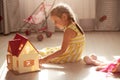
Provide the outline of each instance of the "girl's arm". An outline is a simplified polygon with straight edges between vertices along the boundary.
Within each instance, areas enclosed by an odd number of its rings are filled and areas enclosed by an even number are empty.
[[[76,32],[71,29],[67,28],[69,29],[65,30],[63,40],[61,49],[50,55],[40,60],[40,63],[44,63],[51,59],[52,59],[59,56],[65,52],[69,44],[70,40],[76,36],[77,35]]]

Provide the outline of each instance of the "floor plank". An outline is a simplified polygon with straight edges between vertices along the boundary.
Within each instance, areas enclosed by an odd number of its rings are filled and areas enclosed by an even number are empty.
[[[14,39],[12,38],[16,35],[15,34],[11,34],[6,36],[0,35],[0,71],[0,80],[36,80],[120,80],[120,77],[113,77],[112,75],[108,76],[104,73],[95,71],[95,67],[88,66],[83,63],[82,61],[80,62],[75,63],[57,64],[44,64],[42,67],[41,71],[32,73],[24,74],[20,75],[16,75],[11,72],[7,70],[6,65],[6,60],[5,62],[7,51],[8,41]],[[115,57],[120,55],[120,32],[86,32],[86,45],[85,49],[83,53],[83,57],[85,55],[90,55],[88,54],[94,53],[99,56],[109,60],[113,60]],[[54,33],[52,37],[50,38],[46,38],[45,34],[44,37],[43,41],[37,41],[36,34],[34,34],[28,37],[29,39],[37,49],[41,49],[45,47],[51,47],[58,46],[62,43],[62,39],[63,33],[59,32],[58,33]]]

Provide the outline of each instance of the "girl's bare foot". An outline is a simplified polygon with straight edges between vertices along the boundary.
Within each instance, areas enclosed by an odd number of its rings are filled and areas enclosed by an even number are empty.
[[[85,63],[89,65],[93,63],[91,58],[89,56],[85,56],[83,59]]]
[[[94,60],[97,60],[97,56],[93,54],[89,56]]]
[[[98,59],[97,61],[95,57],[90,58],[92,57],[86,56],[85,56],[83,60],[84,60],[84,62],[88,65],[100,66],[101,64],[101,63]],[[94,59],[93,60],[93,58],[94,58]]]

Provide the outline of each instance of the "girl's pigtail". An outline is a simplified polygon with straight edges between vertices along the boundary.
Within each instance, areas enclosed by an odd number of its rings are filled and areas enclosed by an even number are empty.
[[[84,31],[83,30],[75,20],[76,19],[72,18],[71,19],[75,24],[76,25],[78,30],[83,34],[84,34]]]

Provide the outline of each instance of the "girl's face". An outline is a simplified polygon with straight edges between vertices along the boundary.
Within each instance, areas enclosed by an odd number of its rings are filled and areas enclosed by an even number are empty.
[[[57,28],[61,29],[65,29],[64,28],[67,24],[67,20],[65,16],[63,15],[61,18],[57,16],[51,16],[51,18]]]

